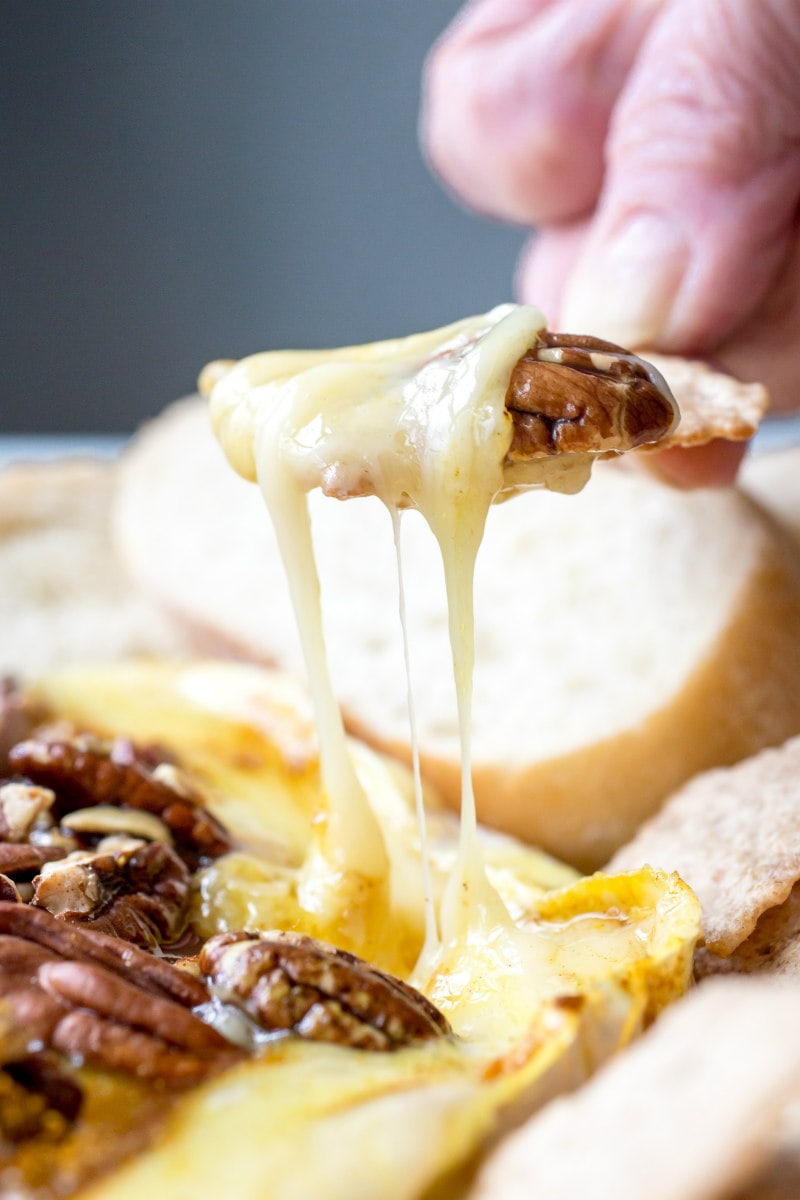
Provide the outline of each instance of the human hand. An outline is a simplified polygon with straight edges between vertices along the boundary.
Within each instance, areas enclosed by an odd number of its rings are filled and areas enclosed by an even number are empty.
[[[423,144],[434,168],[462,200],[483,212],[540,229],[521,258],[517,287],[522,299],[537,302],[556,329],[595,334],[626,345],[701,356],[741,379],[766,383],[776,411],[800,407],[800,5],[794,0],[472,0],[433,49],[426,71],[422,119]],[[725,482],[733,478],[742,450],[730,444],[714,443],[702,450],[649,456],[659,472],[683,484]]]

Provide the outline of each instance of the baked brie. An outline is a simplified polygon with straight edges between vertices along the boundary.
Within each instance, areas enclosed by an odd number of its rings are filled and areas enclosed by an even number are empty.
[[[379,885],[366,888],[360,874],[333,869],[324,849],[329,806],[320,782],[315,733],[303,691],[285,676],[227,662],[133,664],[66,672],[47,678],[32,692],[5,694],[5,728],[11,732],[0,795],[4,899],[0,903],[2,990],[3,1187],[30,1196],[85,1194],[106,1198],[154,1192],[176,1196],[346,1196],[358,1177],[364,1195],[413,1198],[474,1153],[485,1138],[529,1112],[555,1090],[575,1084],[685,990],[699,924],[697,901],[677,877],[653,871],[579,879],[571,869],[502,835],[478,833],[487,872],[509,918],[495,926],[488,911],[480,937],[426,963],[422,855],[410,776],[404,769],[351,742],[353,760],[389,854]],[[430,797],[427,804],[430,874],[437,916],[458,849],[458,823]]]

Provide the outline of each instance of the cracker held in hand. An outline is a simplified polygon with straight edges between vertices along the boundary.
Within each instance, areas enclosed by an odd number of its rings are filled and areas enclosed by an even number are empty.
[[[539,490],[492,507],[477,564],[475,584],[476,650],[473,775],[480,817],[584,868],[600,867],[687,778],[711,766],[735,761],[800,732],[800,560],[757,507],[731,489],[680,491],[659,485],[644,472],[624,472],[599,462],[589,487],[569,498]],[[142,432],[124,458],[114,517],[116,547],[138,585],[191,625],[242,653],[299,674],[305,671],[275,534],[264,516],[263,499],[228,468],[211,433],[206,406],[192,401],[171,408]],[[383,504],[371,497],[340,505],[316,490],[309,496],[334,687],[351,731],[402,758],[411,759],[397,608],[396,561]],[[454,807],[461,797],[461,769],[439,556],[415,512],[403,518],[403,550],[422,770]],[[677,380],[697,372],[735,407],[741,386],[698,365],[675,362]],[[688,412],[690,388],[676,383],[677,398]],[[571,457],[566,453],[537,460],[551,467]],[[735,425],[741,435],[752,431],[753,414]],[[710,438],[735,426],[705,426]]]
[[[767,750],[731,768],[708,771],[689,782],[669,800],[660,813],[649,821],[629,844],[617,852],[608,867],[614,871],[636,868],[645,863],[677,871],[697,894],[702,906],[706,950],[727,958],[752,934],[762,914],[787,900],[800,874],[800,738],[794,738],[778,749]]]
[[[736,441],[747,440],[755,434],[768,407],[769,400],[766,389],[759,383],[744,383],[714,370],[700,361],[645,352],[646,360],[663,374],[669,384],[680,410],[680,419],[675,429],[656,444],[641,447],[642,450],[659,450],[674,447],[691,447],[703,445],[717,438]]]
[[[800,1073],[800,987],[778,987],[762,981],[724,979],[705,983],[663,1016],[647,1035],[617,1058],[577,1093],[553,1104],[499,1146],[479,1174],[468,1200],[530,1200],[531,1196],[551,1200],[729,1200],[760,1193],[739,1190],[756,1181],[769,1164],[775,1142],[775,1129]]]
[[[545,453],[651,451],[680,447],[697,447],[716,439],[745,441],[755,434],[768,406],[768,394],[760,383],[744,383],[717,371],[700,361],[645,352],[642,359],[629,355],[623,348],[592,338],[543,332],[543,346],[529,352],[514,366],[505,403],[514,418],[515,433],[511,448],[512,459]],[[665,381],[679,410],[678,420],[671,420],[663,397]]]

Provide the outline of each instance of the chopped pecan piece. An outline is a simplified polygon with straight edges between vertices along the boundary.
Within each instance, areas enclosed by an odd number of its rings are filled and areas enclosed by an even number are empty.
[[[445,1018],[423,995],[401,981],[376,969],[358,957],[304,935],[289,932],[241,933],[220,934],[207,941],[200,954],[200,966],[217,998],[242,1008],[263,1030],[292,1032],[310,1040],[322,1040],[365,1050],[388,1051],[449,1033]]]
[[[56,796],[50,789],[40,787],[24,781],[11,781],[0,785],[0,839],[9,842],[21,842],[28,838],[36,824],[49,817],[49,813]],[[47,824],[53,823],[48,819]]]
[[[129,741],[107,744],[93,738],[78,737],[68,740],[31,739],[15,745],[9,755],[11,769],[40,785],[51,788],[56,793],[55,810],[59,819],[75,810],[100,805],[142,810],[160,818],[171,832],[177,850],[191,870],[230,849],[230,843],[221,825],[202,806],[196,797],[155,776],[158,770],[131,755]]]
[[[168,846],[172,845],[172,836],[168,828],[160,818],[146,811],[118,807],[107,805],[97,805],[92,807],[80,809],[66,815],[61,822],[61,828],[78,838],[104,837],[117,834],[152,842],[161,842]]]
[[[146,843],[138,839],[106,838],[92,851],[79,851],[46,865],[34,882],[33,905],[47,909],[62,920],[88,922],[98,929],[147,947],[176,942],[183,933],[187,922],[190,881],[189,870],[173,850],[160,842]],[[0,870],[4,847],[0,846]]]
[[[197,978],[176,979],[182,972],[124,942],[85,930],[77,932],[42,910],[0,903],[0,991],[20,1024],[26,1028],[30,1042],[95,1064],[182,1089],[239,1060],[241,1056],[218,1032],[195,1016],[190,1007],[209,1000],[209,992]],[[151,960],[144,972],[141,968],[144,960]]]
[[[21,740],[28,737],[39,723],[45,719],[46,715],[44,708],[28,696],[13,679],[6,676],[0,676],[0,773],[5,773],[7,766],[7,757],[11,747]]]
[[[506,397],[506,406],[512,416],[514,431],[509,456],[510,461],[570,452],[593,453],[625,451],[645,443],[654,442],[669,433],[677,420],[677,406],[665,381],[654,367],[621,347],[594,337],[543,332],[538,343],[514,365]]]
[[[46,836],[52,827],[50,811],[54,798],[53,791],[22,781],[0,783],[0,900],[29,900],[32,895],[32,877],[48,863],[65,855],[67,848],[50,842]]]

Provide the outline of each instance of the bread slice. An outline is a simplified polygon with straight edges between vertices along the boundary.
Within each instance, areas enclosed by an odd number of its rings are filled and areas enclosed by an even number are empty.
[[[499,1144],[480,1170],[467,1200],[526,1200],[533,1196],[556,1200],[742,1200],[786,1200],[799,1196],[800,1172],[795,1140],[797,1122],[786,1101],[796,1100],[800,1053],[796,1013],[800,987],[728,979],[704,983],[660,1018],[653,1029],[571,1096],[557,1100]]]
[[[741,475],[741,487],[770,513],[794,540],[800,543],[800,443],[754,455],[745,461]],[[800,424],[795,430],[795,437],[800,437]]]
[[[581,866],[599,865],[683,781],[705,767],[732,762],[800,731],[800,590],[797,552],[753,503],[735,491],[681,493],[619,466],[601,463],[583,494],[568,497],[542,492],[523,495],[493,509],[479,558],[476,584],[477,656],[474,709],[474,775],[480,817]],[[204,408],[191,400],[173,408],[146,429],[123,462],[114,520],[116,543],[138,584],[197,626],[223,636],[238,653],[303,673],[303,665],[277,549],[258,489],[233,475],[211,434]],[[331,674],[351,728],[372,743],[408,759],[409,739],[394,550],[389,517],[377,501],[362,498],[345,504],[311,493]],[[413,511],[403,518],[403,550],[415,696],[424,770],[455,806],[459,797],[459,752],[440,560],[428,531]]]
[[[135,594],[113,555],[107,523],[113,484],[113,465],[101,461],[73,460],[63,462],[10,466],[0,472],[0,675],[11,674],[28,679],[55,667],[143,654],[172,656],[189,648],[184,632],[152,603]]]

